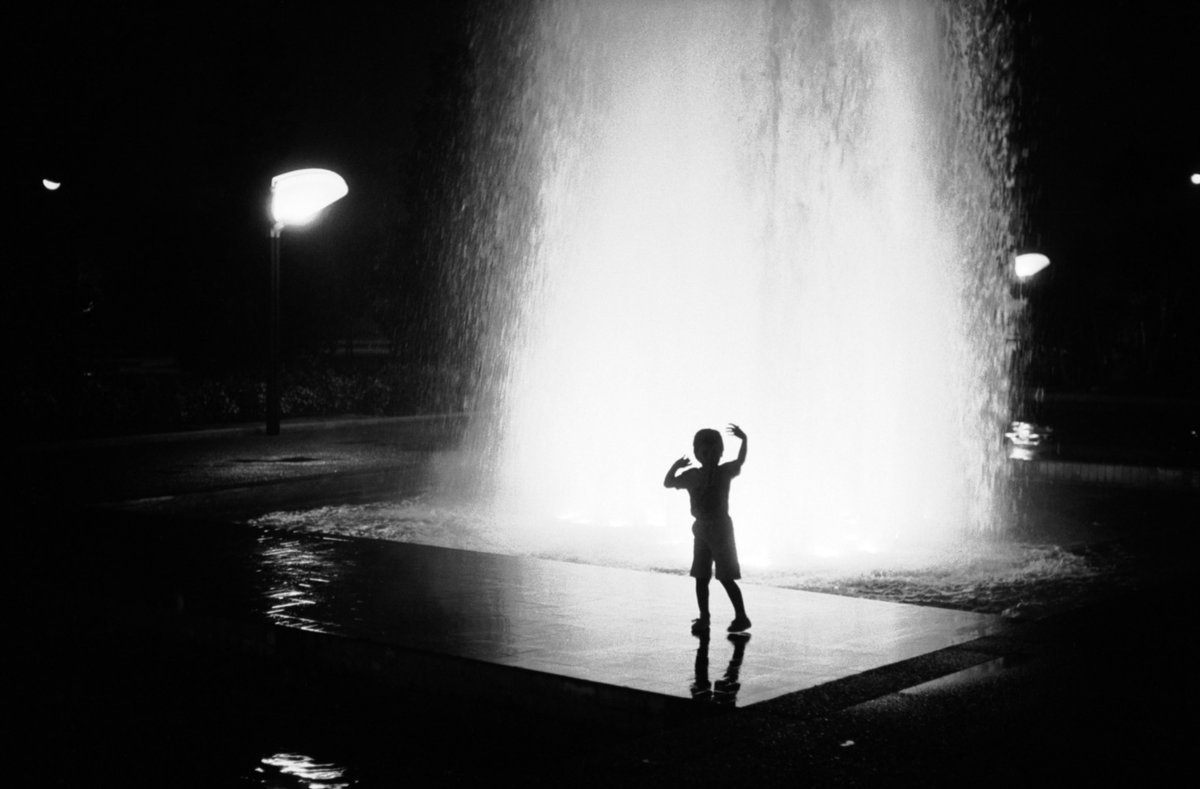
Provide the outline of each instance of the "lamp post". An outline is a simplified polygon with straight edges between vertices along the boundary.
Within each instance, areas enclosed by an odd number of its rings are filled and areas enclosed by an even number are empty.
[[[273,223],[270,233],[271,243],[269,340],[269,367],[267,384],[266,435],[278,435],[280,431],[281,405],[280,378],[280,306],[279,302],[280,254],[280,237],[284,227],[304,225],[314,219],[319,212],[348,193],[348,186],[340,175],[325,169],[310,168],[288,172],[274,177],[271,182],[271,211]]]
[[[1036,275],[1050,265],[1050,259],[1044,254],[1033,252],[1027,252],[1014,255],[1013,260],[1013,273],[1016,279],[1015,293],[1013,293],[1012,308],[1013,315],[1018,318],[1023,314],[1026,303],[1026,297],[1027,283]]]
[[[1050,259],[1042,253],[1028,252],[1015,255],[1012,262],[1016,283],[1015,292],[1010,290],[1009,311],[1009,330],[1013,332],[1008,339],[1013,343],[1010,357],[1011,369],[1019,384],[1011,389],[1009,406],[1012,422],[1006,436],[1012,443],[1009,456],[1014,459],[1029,460],[1034,457],[1034,449],[1041,440],[1037,426],[1024,420],[1032,418],[1025,413],[1026,394],[1025,369],[1029,363],[1029,351],[1026,339],[1027,320],[1024,315],[1026,303],[1026,286],[1029,280],[1050,265]]]
[[[1020,319],[1025,307],[1026,291],[1026,283],[1038,273],[1050,265],[1050,260],[1046,255],[1039,253],[1023,253],[1012,256],[1012,272],[1015,278],[1015,282],[1011,282],[1009,288],[1009,297],[1005,310],[1008,316],[1009,328]],[[1010,337],[1010,341],[1016,341],[1016,336]]]

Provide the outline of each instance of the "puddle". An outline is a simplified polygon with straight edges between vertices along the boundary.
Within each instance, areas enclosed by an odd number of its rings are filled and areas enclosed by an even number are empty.
[[[1137,553],[1117,543],[1070,547],[1014,541],[960,546],[934,560],[908,565],[886,557],[878,567],[860,562],[856,567],[783,566],[756,568],[743,561],[745,583],[1003,615],[1012,619],[1036,619],[1050,613],[1084,604],[1095,597],[1134,588],[1139,580],[1140,558]],[[271,513],[251,521],[252,525],[342,536],[378,539],[659,572],[684,573],[691,543],[659,544],[632,529],[618,535],[596,532],[567,539],[564,535],[585,533],[565,529],[531,538],[500,527],[489,518],[416,499],[402,502],[325,507],[300,511]]]
[[[321,762],[311,757],[297,753],[275,753],[261,759],[259,764],[252,771],[250,785],[275,788],[282,787],[304,787],[308,789],[346,789],[360,785],[348,777],[346,768],[330,762]]]

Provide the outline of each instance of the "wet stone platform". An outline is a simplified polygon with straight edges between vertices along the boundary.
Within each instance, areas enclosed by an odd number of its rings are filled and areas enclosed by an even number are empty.
[[[712,588],[714,627],[708,640],[692,635],[688,624],[695,615],[693,585],[688,577],[380,541],[304,534],[224,523],[185,522],[117,513],[91,514],[40,557],[30,554],[34,566],[56,567],[57,592],[70,600],[111,607],[157,625],[166,624],[193,639],[262,656],[364,674],[386,687],[426,691],[440,698],[488,701],[622,728],[652,730],[692,716],[758,704],[997,633],[1004,623],[995,616],[742,584],[753,625],[749,638],[727,637],[723,625],[733,616],[719,586]]]

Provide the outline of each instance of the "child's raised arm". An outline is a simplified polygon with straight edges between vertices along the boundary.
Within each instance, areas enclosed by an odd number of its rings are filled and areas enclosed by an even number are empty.
[[[748,445],[748,438],[745,432],[737,425],[731,423],[728,427],[728,432],[741,440],[741,445],[736,460],[732,462],[739,470],[746,460]]]
[[[685,456],[675,461],[669,469],[664,479],[664,487],[671,488],[675,488],[679,487],[676,475],[678,471],[691,465],[691,461]]]

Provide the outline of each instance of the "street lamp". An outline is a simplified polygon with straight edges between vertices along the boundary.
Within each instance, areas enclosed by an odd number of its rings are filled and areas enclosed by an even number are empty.
[[[1014,265],[1014,271],[1016,276],[1023,281],[1028,279],[1047,267],[1050,263],[1050,259],[1046,255],[1038,253],[1023,253],[1015,256]]]
[[[1015,254],[1013,261],[1013,273],[1017,280],[1015,290],[1011,288],[1008,311],[1009,330],[1015,332],[1008,338],[1013,344],[1010,357],[1014,376],[1024,379],[1025,369],[1029,363],[1029,350],[1024,340],[1026,328],[1024,314],[1026,303],[1026,286],[1028,281],[1050,265],[1050,259],[1044,254],[1033,252]],[[1010,414],[1014,420],[1005,436],[1012,443],[1008,456],[1015,460],[1033,460],[1036,448],[1050,429],[1038,426],[1025,420],[1030,418],[1026,413],[1026,383],[1022,380],[1021,385],[1010,390]]]
[[[1045,254],[1030,252],[1026,253],[1015,254],[1012,259],[1012,272],[1016,279],[1015,283],[1011,284],[1009,290],[1009,299],[1006,308],[1007,313],[1013,317],[1019,316],[1023,310],[1025,305],[1026,284],[1034,276],[1050,265],[1050,260]]]
[[[270,233],[271,242],[269,371],[267,387],[266,435],[278,435],[280,431],[280,377],[279,370],[280,330],[279,287],[280,265],[280,236],[285,226],[296,226],[307,224],[322,210],[348,193],[348,186],[340,175],[326,169],[309,168],[289,172],[273,177],[271,184],[271,212],[273,223]]]

